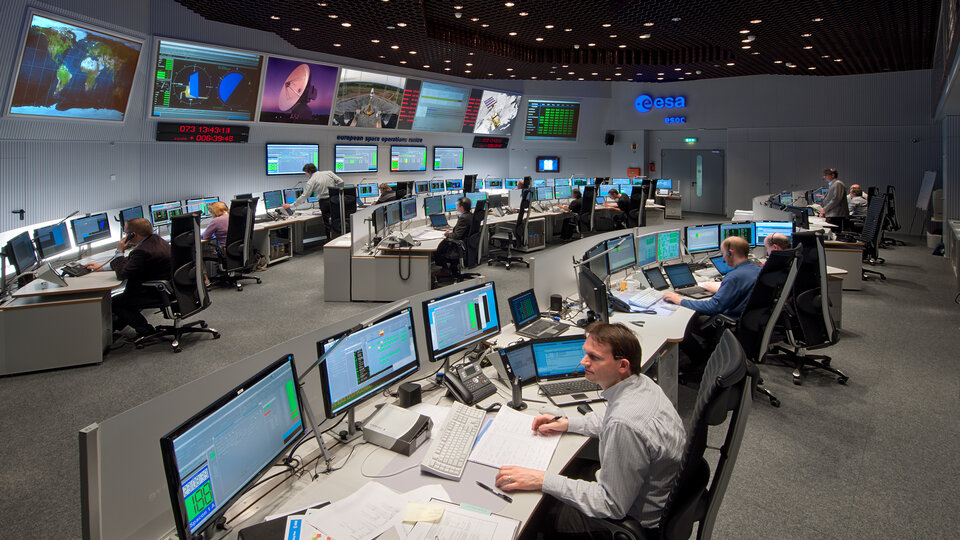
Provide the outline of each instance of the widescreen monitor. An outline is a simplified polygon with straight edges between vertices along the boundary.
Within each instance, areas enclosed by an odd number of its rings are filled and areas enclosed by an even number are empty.
[[[406,79],[401,76],[362,71],[343,68],[341,71],[337,88],[337,92],[330,125],[340,127],[351,127],[389,129],[396,129],[406,86]]]
[[[489,90],[473,89],[464,119],[462,133],[468,133],[472,130],[474,134],[494,135],[510,135],[515,121],[518,115],[522,95]]]
[[[680,258],[681,254],[681,232],[677,230],[657,232],[658,261]]]
[[[302,194],[304,188],[286,188],[282,190],[283,192],[283,200],[285,204],[293,204]]]
[[[390,148],[390,172],[426,171],[427,149],[425,146],[400,146],[392,145]]]
[[[154,227],[158,227],[170,224],[172,217],[179,216],[184,212],[180,201],[171,201],[169,202],[153,204],[149,205],[149,209],[151,221]]]
[[[142,205],[138,205],[121,210],[119,214],[120,224],[121,230],[125,230],[125,224],[131,220],[144,217]]]
[[[580,111],[580,103],[571,101],[529,99],[527,105],[527,110],[524,135],[525,139],[565,141],[576,141]]]
[[[761,245],[767,236],[776,233],[784,234],[787,238],[792,239],[793,227],[793,221],[759,221],[754,223],[756,234],[756,245]]]
[[[423,81],[417,99],[416,111],[413,118],[412,129],[418,131],[461,132],[468,102],[470,97],[471,89],[469,88],[437,83],[427,81]]]
[[[12,115],[118,121],[124,120],[142,47],[141,40],[63,18],[33,13],[27,28],[8,111]],[[9,51],[12,58],[15,36],[10,35]],[[21,20],[19,15],[13,18],[12,11],[7,11],[9,20]]]
[[[432,196],[424,198],[424,212],[427,216],[435,214],[440,214],[444,212],[444,204],[443,197],[438,195],[439,196]]]
[[[387,226],[392,226],[401,221],[401,208],[400,201],[394,201],[386,204],[386,220],[385,222]]]
[[[400,217],[402,221],[404,221],[415,218],[417,215],[417,199],[412,197],[411,198],[407,198],[400,201]]]
[[[463,179],[446,179],[445,182],[445,189],[448,191],[463,191]]]
[[[584,356],[583,346],[586,336],[580,335],[578,336],[565,336],[548,339],[536,340],[531,345],[538,377],[555,378],[567,376],[572,377],[582,376],[586,367],[581,362]]]
[[[430,185],[429,181],[416,181],[414,185],[415,194],[428,193],[430,190]]]
[[[379,185],[372,183],[367,184],[359,184],[357,187],[357,197],[364,198],[379,197]]]
[[[430,180],[430,192],[442,192],[446,190],[446,184],[444,180]]]
[[[635,237],[631,233],[624,236],[608,239],[605,246],[607,250],[606,256],[608,273],[612,274],[621,270],[635,266],[637,262]]]
[[[74,219],[71,222],[71,227],[73,231],[76,242],[78,246],[109,238],[111,237],[111,232],[108,218],[106,212]]]
[[[647,265],[657,262],[658,258],[657,243],[657,233],[651,233],[637,238],[637,266],[642,268]]]
[[[602,241],[584,253],[582,261],[590,261],[586,263],[588,267],[593,274],[601,279],[605,279],[609,273],[607,269],[607,263],[605,255],[602,255],[606,248],[606,241]]]
[[[423,305],[425,324],[429,334],[426,340],[431,360],[435,361],[472,346],[476,343],[498,334],[500,330],[500,324],[495,287],[493,282],[487,282],[433,299],[425,301]]]
[[[471,204],[472,208],[476,208],[476,203],[481,200],[485,200],[487,198],[487,194],[484,192],[472,192],[463,194],[465,197],[471,200]]]
[[[555,199],[554,192],[554,187],[536,187],[537,199],[539,201],[546,201]]]
[[[507,189],[517,189],[521,180],[520,178],[506,178],[503,186]]]
[[[547,185],[547,180],[544,178],[534,178],[536,179],[532,179],[532,186],[527,186],[533,188],[546,187]]]
[[[668,190],[668,191],[673,189],[673,183],[672,179],[656,179],[656,189],[659,190]]]
[[[497,178],[493,178],[484,180],[485,188],[488,189],[504,189],[504,183],[503,179]]]
[[[270,210],[281,207],[284,203],[283,194],[282,190],[272,190],[270,191],[263,192],[263,200],[265,209]]]
[[[586,305],[587,309],[593,312],[600,321],[605,322],[609,322],[609,314],[607,290],[604,282],[589,269],[581,265],[578,274],[578,291],[582,302]]]
[[[560,170],[559,163],[559,157],[555,156],[538,156],[536,159],[536,172],[540,173],[547,172],[557,172]]]
[[[268,57],[263,84],[263,93],[259,118],[261,122],[271,122],[293,124],[307,124],[327,126],[330,118],[332,101],[336,88],[338,68],[334,66],[277,57]]]
[[[319,145],[315,144],[271,143],[266,143],[266,172],[267,176],[278,175],[297,175],[304,174],[303,167],[308,163],[316,165],[319,161]]]
[[[553,188],[555,193],[555,199],[570,199],[572,196],[572,187],[568,185],[558,185]]]
[[[556,178],[554,179],[553,180],[554,186],[571,186],[572,184],[572,179],[568,178]]]
[[[729,223],[720,225],[720,242],[731,236],[738,236],[744,238],[749,244],[751,246],[757,246],[755,230],[755,225],[752,223]]]
[[[185,202],[186,213],[201,212],[201,216],[205,218],[213,217],[208,207],[211,204],[215,202],[219,202],[219,196],[213,196],[211,197],[206,197],[187,199]]]
[[[238,121],[253,121],[260,91],[260,79],[263,57],[259,54],[201,44],[160,40],[156,61],[153,71],[155,75],[152,96],[152,116],[164,118],[181,118],[193,120]]]
[[[375,145],[335,145],[334,150],[334,172],[338,174],[343,173],[362,173],[377,172],[378,168],[378,147]]]
[[[576,186],[587,186],[588,184],[592,185],[592,180],[587,178],[572,178],[571,180],[573,185]]]
[[[38,228],[34,232],[34,238],[37,250],[38,257],[41,259],[47,259],[72,248],[65,221],[57,224]]]
[[[459,199],[463,196],[462,193],[455,193],[443,196],[444,207],[444,211],[448,212],[452,212],[457,210],[457,206]]]
[[[463,147],[451,147],[435,146],[433,149],[433,170],[437,171],[456,170],[463,170],[464,166],[464,151]]]
[[[503,206],[507,202],[505,196],[501,194],[488,194],[487,199],[487,204],[488,208],[498,208]]]
[[[25,231],[10,239],[7,243],[4,252],[13,265],[15,270],[15,274],[19,274],[31,270],[36,265],[38,261],[33,242],[31,242],[29,232]]]
[[[607,184],[603,184],[599,186],[597,192],[598,196],[606,197],[610,197],[610,191],[618,188],[618,186]]]
[[[611,179],[611,184],[619,186],[622,186],[631,185],[631,179],[629,178],[615,178]]]
[[[270,468],[300,440],[307,427],[303,413],[303,402],[292,355],[286,355],[228,392],[160,439],[161,456],[179,538],[196,538],[215,525],[228,509]]]
[[[718,250],[720,245],[719,225],[714,224],[712,225],[687,226],[685,230],[686,236],[686,244],[688,252],[692,253]]]
[[[349,331],[341,343],[336,343],[344,334],[334,335],[317,343],[318,356],[327,355],[320,367],[322,396],[327,418],[332,418],[379,394],[382,389],[417,371],[420,365],[416,344],[415,330],[412,317],[412,308],[407,307],[384,317],[380,320],[356,331]]]

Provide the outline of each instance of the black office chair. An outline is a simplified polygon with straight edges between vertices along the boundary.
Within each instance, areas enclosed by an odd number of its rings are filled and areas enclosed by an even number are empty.
[[[873,266],[885,264],[885,260],[879,256],[878,249],[880,245],[883,225],[887,210],[886,195],[878,192],[869,198],[867,216],[864,221],[862,232],[858,235],[847,233],[838,234],[838,240],[853,242],[862,242],[864,246],[862,257],[862,262]],[[865,280],[872,276],[876,276],[883,280],[887,278],[882,272],[861,268],[861,278]]]
[[[847,384],[848,376],[830,366],[831,360],[829,356],[807,354],[808,350],[831,346],[838,341],[839,335],[829,309],[830,304],[827,292],[827,277],[822,230],[794,233],[794,243],[801,252],[801,261],[793,288],[792,299],[784,309],[782,319],[789,348],[779,345],[773,346],[773,352],[766,357],[771,360],[777,360],[794,366],[793,379],[795,384],[800,385],[806,368],[821,369],[837,375],[839,384]]]
[[[607,520],[603,521],[615,540],[688,539],[696,523],[698,539],[707,539],[711,537],[716,518],[737,458],[751,404],[749,388],[751,384],[747,358],[740,344],[730,331],[724,331],[719,343],[708,361],[700,384],[677,480],[668,497],[657,531],[642,528],[638,522],[630,518],[619,520]],[[704,458],[710,428],[725,424],[723,442],[719,449],[719,459],[711,477],[710,466]]]
[[[644,222],[646,217],[641,215],[645,213],[645,205],[644,190],[642,185],[634,185],[630,195],[630,202],[629,209],[626,216],[626,222],[628,227],[639,227],[642,219]]]
[[[257,263],[257,257],[253,244],[253,237],[254,221],[258,198],[233,199],[230,205],[226,245],[222,248],[216,247],[217,255],[218,273],[210,277],[211,284],[234,286],[239,291],[243,290],[242,280],[255,280],[257,284],[262,283],[261,278],[246,273],[253,270]]]
[[[584,235],[588,232],[594,232],[593,226],[594,212],[596,204],[596,198],[597,188],[594,186],[583,186],[582,201],[578,218],[578,225],[580,234]]]
[[[512,263],[519,263],[529,267],[529,263],[519,256],[514,256],[512,250],[524,246],[526,238],[526,227],[530,214],[531,197],[529,192],[525,192],[522,198],[516,222],[513,229],[501,227],[489,238],[494,248],[499,249],[499,253],[491,252],[490,257],[487,261],[488,265],[503,264],[508,271]]]
[[[207,308],[211,304],[204,283],[202,269],[202,254],[200,236],[200,213],[196,212],[171,218],[171,280],[145,281],[145,287],[154,287],[159,291],[162,301],[162,312],[165,318],[173,321],[173,325],[158,325],[155,332],[138,338],[133,343],[138,350],[165,337],[173,337],[171,345],[174,352],[178,354],[182,350],[180,340],[184,333],[210,333],[214,339],[219,339],[220,334],[216,329],[210,328],[204,320],[197,320],[187,323],[183,321]]]
[[[886,207],[886,215],[883,224],[881,241],[877,244],[881,247],[898,246],[906,246],[904,242],[884,236],[886,231],[895,232],[900,230],[901,226],[898,219],[896,211],[896,191],[894,185],[888,185],[886,193],[887,206]]]
[[[485,224],[488,214],[487,200],[478,200],[475,204],[473,209],[471,226],[465,241],[464,267],[469,268],[473,268],[480,264],[482,255],[481,253],[482,241],[485,230]]]

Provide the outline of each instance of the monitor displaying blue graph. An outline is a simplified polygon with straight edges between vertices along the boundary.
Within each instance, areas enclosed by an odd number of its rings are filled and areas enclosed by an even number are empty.
[[[673,182],[672,179],[658,179],[656,182],[656,190],[672,190],[673,186]]]
[[[452,212],[457,210],[457,205],[463,194],[458,193],[454,194],[450,194],[446,195],[443,199],[444,203],[444,211]]]
[[[71,227],[73,230],[77,245],[81,245],[91,243],[100,240],[108,239],[112,236],[106,212],[75,219],[71,221]]]
[[[424,302],[423,311],[428,332],[427,341],[431,359],[435,360],[464,349],[482,340],[500,333],[496,291],[493,282],[488,282]]]
[[[71,244],[67,229],[67,225],[64,221],[57,224],[39,228],[34,231],[34,238],[38,254],[41,259],[47,259],[65,251],[71,248]]]
[[[671,231],[665,231],[657,233],[658,261],[668,260],[678,258],[682,255],[680,246],[681,240],[681,233],[678,229]]]
[[[603,184],[598,187],[598,196],[609,197],[610,191],[617,188],[618,186],[607,184]]]
[[[413,197],[401,200],[400,203],[401,220],[405,221],[416,217],[417,213],[417,199]]]

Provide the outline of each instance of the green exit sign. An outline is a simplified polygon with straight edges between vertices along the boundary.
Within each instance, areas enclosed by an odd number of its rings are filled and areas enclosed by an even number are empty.
[[[699,140],[697,138],[693,137],[686,137],[688,138],[684,138],[684,142],[687,143],[695,143]]]

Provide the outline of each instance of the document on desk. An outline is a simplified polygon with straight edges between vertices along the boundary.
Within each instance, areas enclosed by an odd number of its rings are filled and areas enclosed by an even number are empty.
[[[407,504],[407,499],[377,482],[369,482],[354,493],[321,509],[307,511],[306,516],[307,522],[316,529],[336,540],[370,540],[391,529],[401,520]]]
[[[508,464],[540,470],[545,470],[550,462],[559,442],[560,436],[549,436],[535,435],[532,429],[533,416],[528,415],[507,407],[503,407],[483,434],[471,453],[469,460],[478,463],[498,468]]]
[[[493,514],[483,514],[451,504],[447,504],[443,515],[437,523],[420,522],[407,537],[407,540],[432,540],[436,539],[453,540],[490,540],[511,539],[516,537],[520,524],[517,520]]]
[[[426,230],[414,236],[418,240],[429,240],[442,239],[444,236],[444,231],[434,230]]]

